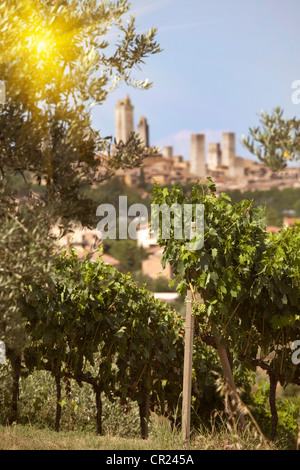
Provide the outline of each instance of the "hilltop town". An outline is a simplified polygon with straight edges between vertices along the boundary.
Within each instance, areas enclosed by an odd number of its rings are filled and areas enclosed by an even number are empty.
[[[176,155],[172,146],[165,146],[160,153],[156,153],[145,158],[142,167],[124,171],[120,170],[117,175],[125,181],[128,186],[135,186],[139,184],[142,175],[144,182],[150,184],[154,181],[163,185],[179,182],[183,184],[199,180],[204,181],[207,176],[211,176],[219,191],[230,191],[236,189],[243,191],[256,189],[267,190],[276,187],[280,189],[287,187],[300,187],[300,167],[288,167],[279,172],[274,172],[260,162],[236,155],[236,136],[234,132],[223,132],[222,137],[222,142],[209,143],[206,153],[206,137],[204,133],[190,134],[190,159],[186,160],[182,155]],[[150,147],[149,134],[149,125],[145,116],[141,116],[136,129],[134,127],[134,107],[128,96],[118,101],[115,107],[115,135],[116,141],[127,141],[132,132],[137,132],[145,147]]]
[[[184,184],[205,180],[207,176],[211,176],[219,192],[236,190],[242,191],[268,190],[274,187],[279,189],[290,188],[300,188],[300,169],[296,167],[289,167],[277,173],[272,172],[269,168],[259,162],[236,155],[236,137],[234,132],[223,132],[221,143],[209,143],[207,155],[206,154],[205,134],[191,134],[190,141],[190,160],[185,160],[183,156],[174,154],[173,148],[169,146],[164,147],[161,153],[155,153],[145,158],[142,167],[128,170],[118,170],[117,177],[121,179],[130,187],[137,188],[143,178],[145,184],[151,185],[154,181],[163,185],[178,183]],[[162,277],[170,281],[172,277],[172,271],[169,264],[162,268],[161,261],[162,249],[158,244],[156,239],[150,231],[148,222],[139,225],[135,247],[144,249],[147,257],[141,261],[141,274],[153,280]],[[95,230],[83,230],[79,228],[70,234],[60,241],[64,247],[71,245],[76,248],[79,259],[83,259],[88,253],[91,259],[97,259],[99,255],[99,248],[102,244],[100,234]],[[115,137],[117,142],[121,141],[126,142],[134,130],[134,108],[128,96],[118,101],[115,108]],[[136,131],[146,147],[150,148],[149,133],[149,127],[146,117],[142,116],[139,120]],[[115,253],[110,254],[103,252],[102,257],[103,261],[118,268],[120,261],[115,258]],[[165,300],[171,302],[178,298],[178,294],[171,292],[161,292],[155,294]],[[282,226],[294,225],[295,218],[284,217]],[[278,232],[282,227],[276,226],[268,226],[268,232]]]

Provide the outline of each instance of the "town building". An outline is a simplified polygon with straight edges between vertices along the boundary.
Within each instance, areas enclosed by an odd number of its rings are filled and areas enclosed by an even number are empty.
[[[281,190],[287,187],[300,187],[300,171],[298,167],[288,167],[278,172],[273,172],[268,167],[257,161],[236,155],[236,137],[234,132],[223,132],[221,142],[208,142],[208,151],[206,156],[206,136],[202,133],[190,134],[190,157],[187,161],[182,155],[176,155],[172,146],[166,146],[159,152],[146,157],[141,167],[124,171],[119,169],[117,176],[123,179],[128,186],[138,187],[141,182],[150,185],[155,182],[162,185],[194,183],[198,181],[205,182],[207,176],[212,177],[218,192],[236,190],[268,190],[275,187]],[[147,224],[140,224],[137,234],[137,247],[143,247],[149,256],[142,261],[142,273],[153,279],[162,276],[168,279],[172,279],[172,271],[169,264],[163,269],[161,263],[162,250]],[[72,234],[67,235],[61,242],[63,248],[70,246],[76,249],[80,259],[84,259],[88,255],[90,259],[97,259],[100,255],[103,261],[114,266],[118,267],[119,261],[108,255],[101,254],[101,240],[97,231],[85,231],[79,228]],[[134,131],[134,108],[128,96],[118,101],[115,110],[115,138],[117,142],[121,141],[125,143]],[[150,148],[149,125],[145,116],[141,116],[137,126],[137,132],[145,147]],[[287,217],[283,221],[282,227],[267,227],[268,232],[275,233],[295,223],[298,219]],[[102,163],[99,167],[99,173],[105,173],[105,163],[108,157],[104,154],[100,155]]]
[[[166,146],[159,152],[145,158],[141,168],[129,169],[125,171],[121,170],[117,172],[118,177],[123,178],[128,186],[138,186],[142,179],[145,184],[157,183],[163,185],[179,183],[183,184],[197,182],[205,182],[207,175],[212,178],[219,192],[237,189],[242,191],[259,189],[266,190],[276,187],[280,189],[287,187],[300,187],[300,167],[288,167],[278,172],[274,172],[260,162],[236,155],[236,136],[234,132],[227,131],[222,133],[221,142],[209,142],[206,156],[206,137],[204,133],[193,133],[190,137],[190,155],[188,160],[181,155],[175,155],[173,146]],[[125,143],[134,129],[134,108],[128,96],[118,101],[115,108],[115,137],[117,141],[121,140]],[[149,137],[149,125],[146,118],[141,116],[136,131],[147,148],[151,147]]]

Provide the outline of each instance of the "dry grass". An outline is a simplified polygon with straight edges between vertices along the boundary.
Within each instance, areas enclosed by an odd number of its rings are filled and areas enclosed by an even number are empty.
[[[113,450],[129,449],[140,450],[147,449],[147,445],[144,441],[136,439],[126,439],[117,437],[103,436],[97,436],[92,433],[76,432],[62,432],[58,433],[50,430],[41,430],[29,427],[15,426],[11,428],[0,428],[0,450]]]
[[[47,429],[39,429],[28,425],[26,426],[15,425],[11,427],[0,427],[0,450],[183,450],[182,440],[179,432],[171,429],[168,421],[163,418],[155,417],[150,437],[147,441],[139,439],[127,439],[109,435],[101,436],[96,436],[93,432],[74,431],[55,433],[57,432]],[[193,434],[191,440],[190,450],[276,450],[279,446],[266,444],[254,430],[247,430],[242,437],[224,425],[224,429],[214,430],[207,432],[203,430]]]

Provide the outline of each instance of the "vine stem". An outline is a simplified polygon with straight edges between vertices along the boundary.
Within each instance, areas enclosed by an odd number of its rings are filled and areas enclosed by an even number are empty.
[[[283,368],[284,356],[284,352],[285,348],[284,343],[284,332],[283,330],[281,331],[282,335],[282,353],[281,358],[280,371],[280,375],[282,375]]]
[[[143,368],[141,373],[136,383],[137,386],[138,384],[141,380],[146,368],[147,364],[148,363],[146,363]]]
[[[275,374],[273,373],[269,373],[270,388],[269,395],[269,400],[271,412],[272,419],[271,432],[271,438],[272,442],[275,438],[277,433],[278,420],[278,416],[276,404],[276,389],[278,380]]]
[[[255,311],[251,324],[251,328],[249,333],[247,342],[246,347],[243,353],[244,357],[246,355],[248,348],[250,344],[251,333],[252,331],[253,324],[255,319],[256,311]]]
[[[238,302],[238,303],[232,312],[224,328],[223,332],[225,332],[233,316],[236,312],[239,306],[240,306],[240,302]]]
[[[215,342],[217,350],[221,364],[224,376],[226,389],[230,393],[234,396],[236,403],[235,409],[230,409],[232,415],[237,415],[238,425],[243,432],[246,427],[246,422],[242,411],[242,407],[234,380],[226,349],[224,347],[221,342],[223,338],[215,336]],[[194,287],[189,278],[187,273],[187,278],[194,303],[196,300],[196,296]],[[240,304],[238,303],[231,315],[232,316],[235,312]],[[216,328],[216,326],[212,321],[211,324],[212,328]],[[229,408],[233,408],[232,404]]]
[[[250,410],[240,398],[239,399],[241,404],[245,409],[250,417],[256,429],[265,445],[270,449],[270,445],[268,441],[261,430],[258,424]]]
[[[221,343],[222,339],[221,337],[215,337],[215,339],[217,350],[219,356],[223,371],[225,382],[226,391],[229,395],[233,395],[235,402],[235,406],[233,406],[233,403],[229,403],[229,410],[231,414],[237,416],[238,425],[242,432],[246,427],[246,423],[242,409],[241,403],[234,380],[231,367],[229,361],[226,349]],[[217,325],[212,324],[212,328]]]
[[[187,278],[191,293],[192,293],[193,301],[196,302],[196,296],[194,287],[191,282],[189,278],[189,274],[187,272]]]

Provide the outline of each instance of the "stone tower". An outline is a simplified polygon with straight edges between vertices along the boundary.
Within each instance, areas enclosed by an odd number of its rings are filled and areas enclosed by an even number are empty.
[[[125,143],[129,138],[131,133],[134,132],[134,108],[128,96],[124,99],[119,100],[115,108],[115,138],[118,143],[121,139]]]
[[[140,139],[143,143],[145,147],[149,147],[149,127],[147,121],[147,120],[143,115],[140,119],[140,120],[137,127],[137,132],[139,135]]]
[[[205,134],[192,134],[190,144],[190,173],[202,178],[206,177],[205,151]]]
[[[216,170],[216,169],[221,163],[221,151],[220,144],[218,143],[211,143],[209,144],[208,157],[208,166],[209,170]]]
[[[230,132],[224,132],[222,135],[222,156],[221,163],[229,167],[231,166],[232,160],[236,155],[235,134],[236,133]]]
[[[173,147],[171,146],[164,146],[162,152],[162,153],[164,157],[172,159],[173,157]]]

